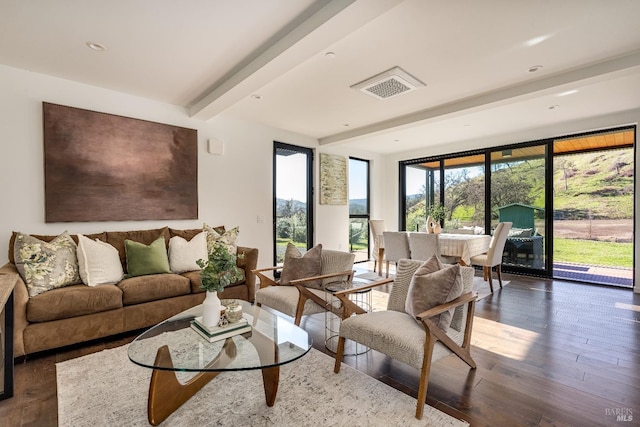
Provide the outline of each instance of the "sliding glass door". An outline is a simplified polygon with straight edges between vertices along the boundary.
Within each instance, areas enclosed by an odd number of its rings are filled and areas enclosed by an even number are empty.
[[[400,223],[408,230],[421,229],[431,204],[443,199],[446,215],[443,224],[444,232],[492,234],[498,222],[513,222],[502,257],[502,266],[504,271],[628,287],[632,287],[633,282],[635,141],[636,127],[623,128],[490,148],[477,151],[400,162]]]
[[[492,151],[490,164],[491,172],[490,187],[491,213],[490,226],[492,231],[499,222],[511,222],[512,226],[503,255],[503,269],[528,271],[535,270],[535,274],[541,274],[548,269],[546,257],[546,246],[548,242],[546,230],[546,183],[547,151],[548,143],[524,147]]]

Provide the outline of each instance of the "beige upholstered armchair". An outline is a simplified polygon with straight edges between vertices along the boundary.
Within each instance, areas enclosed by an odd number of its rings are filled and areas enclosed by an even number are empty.
[[[258,306],[264,305],[294,318],[294,323],[299,326],[302,316],[325,312],[328,308],[341,316],[340,306],[330,305],[331,296],[321,288],[329,283],[346,280],[351,281],[354,273],[353,266],[355,254],[335,250],[321,249],[321,274],[292,280],[286,285],[282,285],[269,274],[282,269],[282,266],[251,270],[260,280],[260,289],[256,290],[255,301]],[[319,283],[319,286],[311,287],[310,283]]]
[[[386,311],[366,312],[349,300],[349,293],[387,283],[392,280],[386,280],[336,293],[343,305],[343,319],[340,327],[339,338],[334,371],[339,374],[346,339],[353,340],[421,371],[415,418],[422,419],[430,371],[432,362],[454,353],[475,370],[476,365],[470,354],[471,335],[476,297],[472,292],[474,268],[455,265],[448,267],[459,270],[462,283],[460,296],[450,301],[427,310],[414,316],[407,313],[406,304],[413,275],[426,262],[404,259],[399,262],[389,299]],[[450,325],[446,332],[441,327],[439,316],[453,309]]]

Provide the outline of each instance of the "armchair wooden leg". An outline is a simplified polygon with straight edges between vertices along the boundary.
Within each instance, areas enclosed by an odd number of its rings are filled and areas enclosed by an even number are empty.
[[[499,283],[500,288],[504,287],[502,285],[501,268],[501,264],[499,264],[496,266],[496,270]]]
[[[301,322],[301,318],[303,314],[307,298],[305,296],[301,295],[300,294],[298,304],[296,309],[296,313],[294,321],[295,326],[299,326]]]
[[[339,373],[340,368],[344,353],[345,339],[344,337],[339,337],[338,342],[335,358],[334,373]]]
[[[427,341],[425,344],[425,348],[420,380],[417,401],[416,413],[415,417],[418,419],[422,419],[427,393],[429,376],[430,374],[431,361],[433,354],[433,350],[436,340],[433,334],[429,333],[427,337]]]
[[[390,277],[389,276],[389,261],[386,261],[386,278]]]

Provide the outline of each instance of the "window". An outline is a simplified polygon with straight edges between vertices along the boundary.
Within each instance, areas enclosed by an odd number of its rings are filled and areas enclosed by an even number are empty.
[[[313,154],[312,149],[275,142],[273,162],[274,171],[273,190],[274,197],[273,204],[274,230],[274,261],[276,265],[284,261],[284,254],[288,243],[293,243],[303,253],[313,246],[313,205],[312,200],[313,178]]]
[[[355,254],[355,262],[361,262],[366,261],[370,258],[369,247],[369,227],[368,223],[370,218],[369,187],[369,161],[355,158],[349,158],[349,172],[348,176],[349,194],[349,250]]]

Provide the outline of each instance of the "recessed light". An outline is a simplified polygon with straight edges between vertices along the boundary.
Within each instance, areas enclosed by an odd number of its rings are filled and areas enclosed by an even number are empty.
[[[351,125],[347,123],[345,123],[341,126],[345,127],[349,127]]]
[[[256,100],[261,100],[262,98],[262,96],[258,94],[255,94],[251,95],[252,98]]]
[[[548,36],[550,35],[544,35],[542,36],[534,37],[534,38],[527,40],[524,44],[529,47],[534,46],[541,43],[550,37]]]
[[[541,65],[534,65],[529,68],[528,71],[529,72],[531,73],[536,72],[543,68],[543,66]]]
[[[401,141],[399,140],[401,139],[394,139],[393,142],[397,142],[396,143]]]
[[[575,89],[573,90],[569,90],[558,94],[557,96],[561,97],[570,95],[574,94],[578,92],[579,91]]]
[[[559,105],[552,105],[547,108],[551,110],[555,109],[558,109],[559,107]]]
[[[106,50],[106,47],[103,45],[99,43],[95,42],[87,42],[86,45],[92,50],[101,52]]]
[[[325,55],[326,58],[332,59],[336,57],[336,53],[332,52],[326,52]]]

